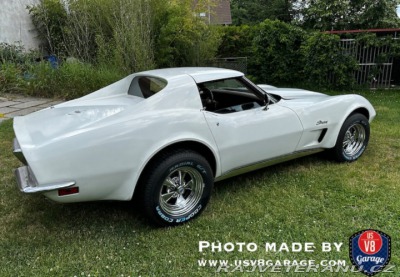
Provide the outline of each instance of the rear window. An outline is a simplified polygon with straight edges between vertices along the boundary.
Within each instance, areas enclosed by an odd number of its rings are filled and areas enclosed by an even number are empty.
[[[133,79],[128,92],[129,95],[137,96],[146,99],[159,92],[166,87],[167,83],[167,81],[163,79],[155,77],[149,76],[138,76]]]

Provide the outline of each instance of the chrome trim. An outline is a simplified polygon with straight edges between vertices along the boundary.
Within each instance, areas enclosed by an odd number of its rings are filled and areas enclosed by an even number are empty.
[[[165,179],[161,187],[159,198],[160,208],[168,215],[175,217],[183,217],[198,205],[203,195],[204,187],[204,181],[198,169],[190,167],[184,166],[178,168],[170,173]]]
[[[276,164],[294,159],[313,154],[324,151],[324,149],[320,148],[316,149],[306,150],[301,151],[297,151],[290,154],[284,155],[269,159],[258,162],[233,169],[216,178],[215,181],[219,181],[233,177],[239,175],[252,171],[266,167]]]
[[[353,157],[358,155],[361,151],[361,149],[365,148],[366,133],[365,128],[362,124],[358,123],[355,123],[348,128],[345,134],[343,144],[343,151],[346,156]]]
[[[18,141],[17,138],[14,138],[13,143],[13,153],[23,164],[27,165],[27,162],[22,152],[22,150]]]
[[[17,181],[17,186],[20,191],[26,193],[33,193],[50,191],[69,187],[75,185],[75,181],[60,182],[52,184],[44,185],[39,185],[34,175],[29,166],[23,166],[15,170],[15,174]]]

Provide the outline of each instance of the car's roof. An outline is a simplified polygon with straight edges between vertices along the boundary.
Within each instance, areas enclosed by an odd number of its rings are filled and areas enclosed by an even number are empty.
[[[189,75],[194,79],[196,83],[200,83],[209,81],[222,79],[229,78],[233,78],[243,76],[244,74],[238,71],[227,69],[208,67],[181,67],[179,68],[171,68],[159,69],[142,72],[139,74],[146,74],[160,77],[166,79],[166,80],[184,75]]]

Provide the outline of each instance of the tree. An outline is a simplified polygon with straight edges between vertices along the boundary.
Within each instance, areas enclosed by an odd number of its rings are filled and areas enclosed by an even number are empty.
[[[339,30],[381,28],[400,27],[400,21],[396,13],[397,0],[303,0],[298,2],[300,3],[300,23],[305,27],[310,29],[327,30]]]
[[[381,28],[400,27],[400,21],[397,15],[396,10],[396,0],[383,0],[367,1],[360,0],[356,1],[352,1],[352,10],[354,17],[353,28]]]
[[[297,1],[293,0],[231,0],[232,19],[234,25],[238,25],[247,24],[251,25],[256,24],[262,22],[266,19],[277,20],[275,19],[285,22],[291,22],[294,16],[293,13],[293,3]]]
[[[250,74],[258,77],[257,81],[261,83],[265,83],[277,85],[285,85],[297,83],[301,79],[302,63],[302,59],[300,50],[306,34],[304,30],[296,26],[282,22],[278,20],[266,20],[257,26],[257,31],[253,41],[254,51],[252,70],[248,70]]]
[[[155,38],[155,52],[156,62],[159,67],[199,66],[204,65],[210,60],[214,58],[221,40],[219,30],[216,26],[211,26],[199,16],[193,16],[212,4],[210,0],[199,0],[195,8],[193,8],[193,0],[173,0],[169,2],[161,0],[156,0],[162,3],[169,3],[161,9],[157,10],[154,36]]]
[[[351,54],[341,48],[340,43],[340,37],[337,35],[327,34],[319,32],[312,32],[303,43],[301,50],[304,61],[302,65],[304,72],[304,77],[306,82],[311,83],[320,87],[332,87],[336,89],[351,88],[355,83],[354,73],[358,68],[358,64],[356,58]]]
[[[29,7],[33,21],[41,37],[46,43],[46,51],[50,54],[55,54],[61,57],[74,57],[81,61],[99,65],[105,67],[112,67],[124,72],[137,72],[157,67],[188,66],[202,65],[207,61],[215,57],[220,41],[219,27],[209,25],[201,18],[195,15],[201,10],[213,4],[211,0],[198,0],[194,8],[193,0],[113,0],[40,0],[37,4]]]
[[[67,19],[67,14],[63,6],[60,1],[56,0],[40,0],[39,4],[35,5],[29,6],[27,8],[32,16],[32,20],[38,32],[39,36],[44,42],[43,48],[49,53],[54,54],[54,53],[58,54],[61,52],[65,51],[65,47],[63,35],[63,29],[66,23]]]

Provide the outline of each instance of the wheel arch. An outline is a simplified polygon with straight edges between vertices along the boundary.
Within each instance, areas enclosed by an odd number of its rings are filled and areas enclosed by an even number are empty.
[[[370,112],[368,111],[369,110],[363,107],[359,107],[361,108],[358,108],[354,110],[347,116],[345,120],[351,116],[358,113],[364,115],[369,121],[370,117]]]
[[[371,120],[371,116],[374,116],[368,108],[364,107],[354,107],[349,109],[348,109],[345,116],[339,121],[333,129],[331,129],[330,138],[324,142],[324,144],[323,148],[329,149],[335,146],[340,130],[345,121],[350,117],[355,114],[360,114],[364,115],[367,119],[369,121]]]
[[[152,163],[167,152],[172,152],[178,149],[187,149],[192,150],[198,153],[204,157],[209,163],[213,173],[214,177],[216,176],[217,172],[217,157],[211,149],[206,145],[200,142],[196,141],[189,140],[187,141],[181,141],[168,145],[161,149],[150,158],[140,173],[137,183],[133,193],[133,198],[137,194],[139,194],[143,183],[143,179]]]
[[[339,130],[335,146],[330,149],[330,153],[333,158],[339,162],[351,162],[357,160],[364,152],[368,144],[370,131],[369,122],[369,113],[361,109],[356,109],[348,115]],[[345,153],[344,144],[345,134],[349,133],[350,128],[356,129],[358,130],[353,132],[355,138],[346,144],[355,144],[350,147],[350,153]],[[346,124],[346,122],[353,117],[357,117],[358,122],[354,119]],[[368,121],[363,121],[365,117]],[[349,136],[353,136],[351,132]]]
[[[369,121],[371,121],[371,115],[373,118],[374,114],[368,109],[369,108],[357,106],[359,107],[351,107],[345,110],[344,112],[345,116],[342,117],[340,121],[338,121],[334,127],[330,129],[330,133],[326,137],[328,138],[323,140],[323,144],[322,148],[329,149],[335,146],[340,130],[342,127],[345,121],[351,116],[355,114],[360,114],[364,115],[367,119]]]

